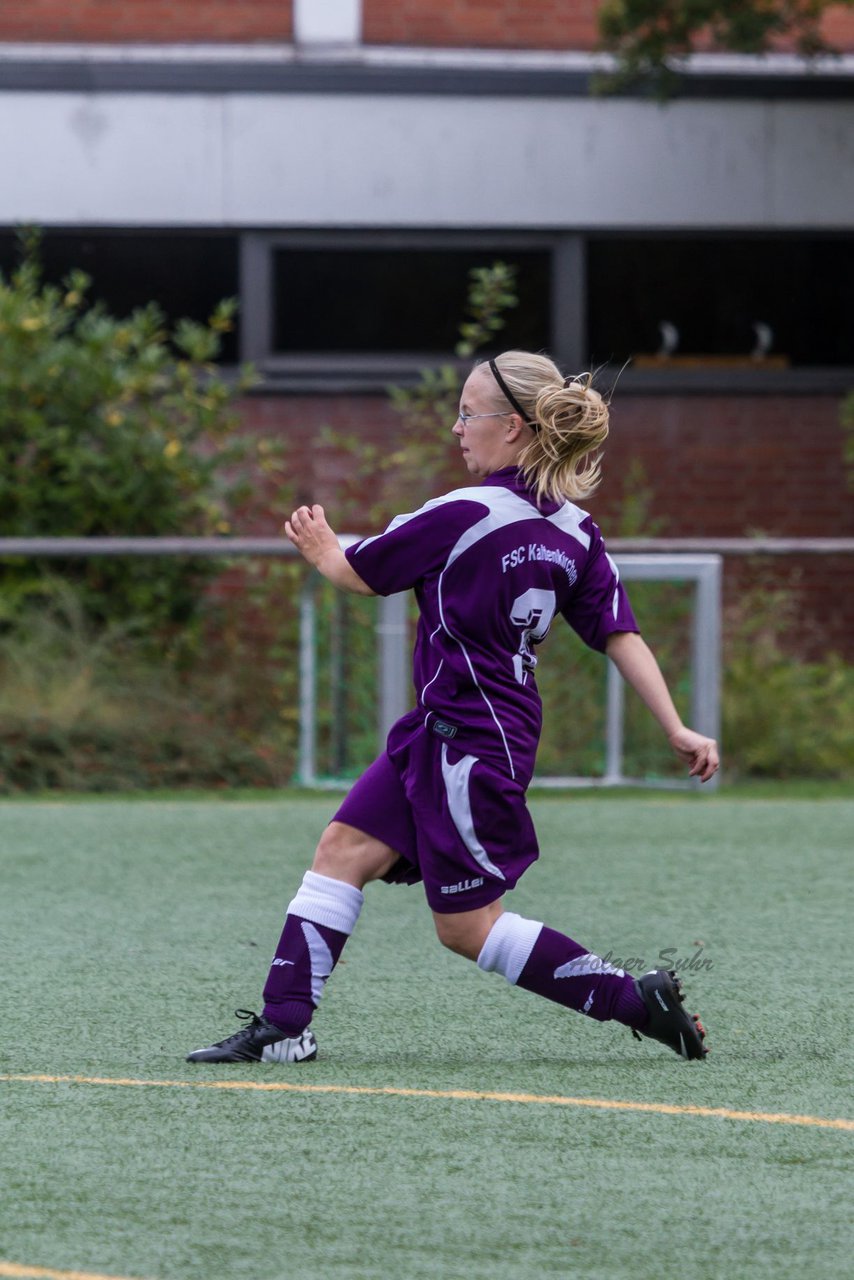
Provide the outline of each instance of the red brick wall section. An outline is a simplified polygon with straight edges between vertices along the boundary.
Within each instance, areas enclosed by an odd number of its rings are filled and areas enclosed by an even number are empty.
[[[605,483],[589,506],[605,532],[620,527],[620,508],[625,492],[621,479],[632,460],[641,464],[653,516],[663,521],[662,536],[739,537],[755,534],[788,538],[854,537],[854,498],[846,483],[838,401],[829,397],[675,397],[617,399],[612,416],[612,437],[605,456]],[[789,557],[729,557],[724,564],[724,603],[729,613],[737,613],[744,591],[786,587],[794,593],[799,622],[799,654],[811,658],[833,650],[854,661],[854,554],[823,557],[804,555]]]
[[[412,45],[450,47],[561,49],[590,50],[599,42],[596,16],[599,6],[598,0],[528,0],[523,5],[517,0],[448,0],[427,4],[422,0],[363,0],[363,39],[366,44]]]
[[[422,0],[363,0],[364,43],[371,44],[559,50],[593,50],[599,43],[597,20],[601,0],[528,0],[523,4],[516,0],[443,0],[427,4]],[[854,51],[854,14],[849,6],[831,7],[824,18],[826,38],[843,51]]]
[[[834,47],[844,51],[850,52],[854,51],[854,13],[849,6],[834,5],[830,8],[825,15],[823,23],[823,32],[826,38]]]
[[[28,42],[276,42],[292,40],[292,0],[73,0],[6,0],[0,6],[0,40]],[[364,43],[371,44],[455,47],[592,50],[598,45],[597,14],[601,0],[489,0],[363,0]],[[849,6],[837,5],[829,9],[824,21],[825,36],[838,48],[854,52],[854,14]]]
[[[838,401],[831,397],[744,396],[740,397],[618,397],[612,409],[612,433],[605,459],[605,479],[600,500],[604,519],[610,518],[621,491],[620,475],[631,458],[641,459],[657,511],[666,514],[669,533],[688,537],[741,536],[756,532],[783,537],[854,536],[854,500],[845,486]]]
[[[784,537],[854,537],[854,500],[845,483],[838,401],[833,397],[730,396],[618,396],[612,408],[612,429],[605,456],[604,483],[589,507],[606,528],[617,525],[624,491],[622,478],[632,463],[641,462],[655,517],[667,521],[663,535],[693,537],[736,537],[756,533]],[[255,395],[243,401],[244,420],[268,434],[286,436],[294,449],[306,490],[334,498],[337,467],[327,449],[318,445],[324,427],[373,442],[393,444],[398,418],[384,397],[364,396],[340,397]]]
[[[151,43],[190,42],[284,42],[292,39],[292,6],[290,0],[72,0],[6,0],[0,6],[0,40],[27,42],[147,42]]]
[[[616,399],[612,413],[612,432],[605,458],[605,479],[599,494],[587,505],[608,537],[620,533],[626,474],[639,463],[650,510],[664,537],[739,537],[755,533],[784,537],[854,537],[854,499],[846,486],[838,401],[830,397],[626,397]],[[324,427],[375,443],[393,445],[398,419],[383,397],[253,396],[244,403],[244,421],[269,435],[284,435],[292,447],[300,501],[321,501],[336,522],[336,490],[347,481],[347,459],[321,442]],[[750,585],[770,582],[795,588],[810,653],[833,649],[854,660],[854,555],[830,557],[729,559],[725,571],[725,597],[731,606]],[[274,533],[273,527],[240,532]]]

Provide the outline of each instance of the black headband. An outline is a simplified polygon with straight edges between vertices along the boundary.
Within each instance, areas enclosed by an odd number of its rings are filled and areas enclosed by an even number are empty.
[[[529,420],[529,415],[521,406],[508,387],[498,369],[494,359],[489,359],[488,364],[495,379],[507,400],[518,414],[522,417],[523,421],[535,431],[539,430],[539,423]]]

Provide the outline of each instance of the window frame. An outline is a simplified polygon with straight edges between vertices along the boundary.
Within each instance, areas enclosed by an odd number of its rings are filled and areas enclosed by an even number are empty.
[[[804,395],[813,394],[844,395],[854,389],[854,365],[773,367],[768,368],[718,365],[688,368],[663,364],[659,367],[634,368],[605,363],[599,366],[600,380],[607,387],[618,381],[621,390],[637,394],[757,395],[786,394]],[[590,240],[623,240],[658,241],[666,237],[672,240],[776,240],[782,243],[805,237],[816,240],[840,241],[854,237],[854,227],[837,229],[738,227],[727,228],[699,227],[668,228],[587,228],[583,234],[585,258]],[[589,360],[587,288],[590,280],[585,270],[584,327],[585,346]]]
[[[469,366],[469,360],[414,351],[410,353],[325,353],[288,355],[272,350],[274,302],[273,254],[278,250],[317,249],[482,250],[487,263],[491,255],[511,251],[544,251],[551,255],[550,349],[559,363],[579,368],[584,347],[584,280],[575,273],[584,272],[584,254],[580,236],[548,232],[453,231],[381,230],[363,231],[308,230],[247,232],[241,236],[239,263],[241,307],[241,360],[255,365],[267,385],[296,390],[385,390],[390,380],[403,385],[415,382],[424,369],[450,363],[465,371]]]
[[[587,247],[590,239],[728,238],[785,239],[806,234],[808,229],[708,228],[587,228],[570,231],[545,230],[526,232],[500,230],[330,229],[256,230],[240,234],[239,255],[241,361],[252,363],[262,377],[258,391],[279,389],[300,392],[385,391],[390,382],[407,386],[417,381],[423,369],[449,363],[465,372],[470,361],[421,353],[334,354],[328,353],[286,355],[272,351],[273,309],[273,253],[278,249],[478,249],[488,255],[513,249],[547,251],[551,256],[550,353],[564,370],[576,372],[587,368],[590,360],[587,318]],[[620,391],[635,394],[844,394],[854,388],[854,366],[801,366],[787,369],[714,366],[709,368],[623,368],[607,363],[597,366],[598,382],[607,388],[619,382]],[[852,232],[841,229],[829,232],[809,230],[814,238],[841,239]]]

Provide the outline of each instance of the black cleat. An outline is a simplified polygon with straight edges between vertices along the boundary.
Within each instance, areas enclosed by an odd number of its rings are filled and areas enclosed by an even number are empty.
[[[634,1038],[648,1037],[663,1043],[685,1059],[703,1060],[709,1050],[704,1046],[705,1030],[697,1015],[688,1015],[681,1007],[684,999],[681,981],[674,970],[657,969],[649,972],[636,980],[636,987],[650,1017],[646,1026],[639,1031],[633,1029]]]
[[[205,1048],[192,1051],[185,1060],[192,1063],[283,1062],[293,1063],[313,1060],[317,1054],[317,1044],[313,1033],[307,1029],[295,1038],[284,1037],[280,1028],[249,1010],[235,1010],[235,1017],[250,1019],[242,1029],[222,1041]]]

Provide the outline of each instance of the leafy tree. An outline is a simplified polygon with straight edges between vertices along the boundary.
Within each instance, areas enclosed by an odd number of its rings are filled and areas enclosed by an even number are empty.
[[[44,282],[39,257],[39,234],[28,230],[21,235],[22,260],[7,279],[0,275],[0,536],[207,535],[228,532],[234,508],[243,493],[241,466],[254,443],[238,432],[233,400],[251,376],[247,370],[238,386],[228,385],[214,367],[222,335],[232,326],[237,303],[228,299],[219,304],[206,325],[182,319],[169,331],[160,310],[152,304],[119,319],[87,301],[90,279],[75,270],[58,286]],[[155,560],[84,559],[51,562],[52,573],[79,585],[87,612],[95,621],[133,619],[149,628],[166,623],[185,623],[194,613],[202,581],[220,565],[170,558]],[[28,600],[48,592],[50,579],[37,563],[6,559],[0,563],[0,616],[11,617]],[[273,464],[266,441],[261,461],[268,471]]]
[[[667,87],[673,76],[673,63],[702,47],[757,55],[769,51],[780,36],[792,37],[797,52],[808,57],[830,51],[821,31],[822,17],[831,4],[854,6],[854,0],[604,0],[599,15],[599,24],[604,46],[617,55],[619,63],[618,82],[650,76],[659,89]]]

